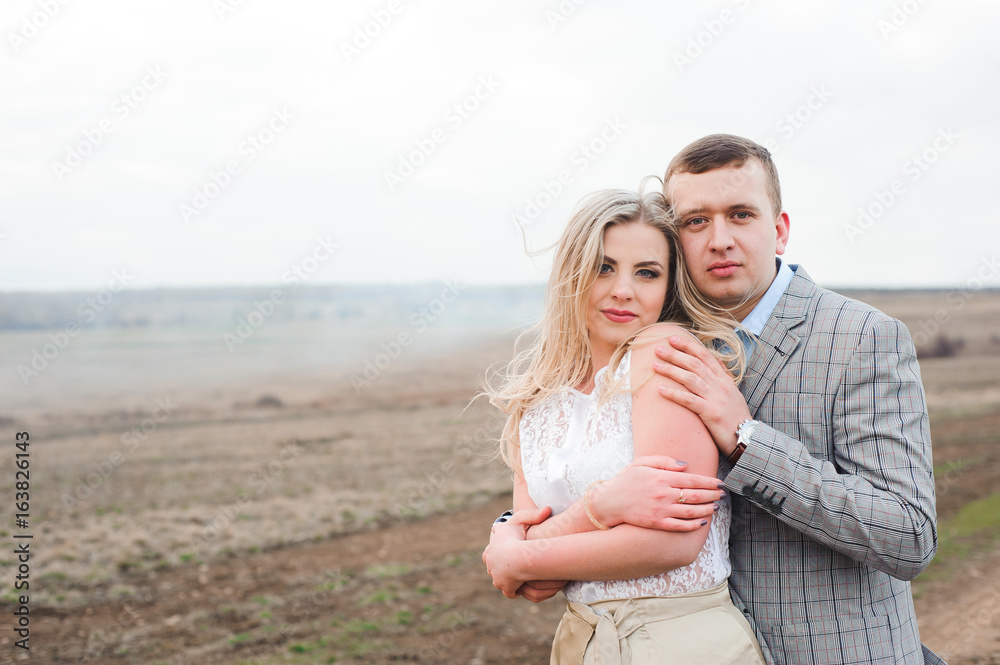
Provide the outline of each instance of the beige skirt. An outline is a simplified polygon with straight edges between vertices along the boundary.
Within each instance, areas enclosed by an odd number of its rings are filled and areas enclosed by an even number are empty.
[[[551,665],[664,665],[702,663],[743,665],[764,664],[762,653],[752,630],[742,613],[732,603],[727,584],[723,583],[713,589],[667,597],[649,597],[600,601],[588,605],[570,601],[556,632],[550,660]]]

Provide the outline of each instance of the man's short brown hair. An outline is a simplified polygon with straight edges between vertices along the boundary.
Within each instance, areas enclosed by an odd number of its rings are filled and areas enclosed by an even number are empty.
[[[700,174],[720,168],[731,167],[741,168],[749,159],[757,160],[764,169],[769,195],[776,217],[782,210],[780,185],[777,172],[769,151],[762,146],[746,138],[728,134],[712,134],[695,141],[683,149],[673,158],[668,167],[664,179],[665,187],[673,175],[680,173]]]

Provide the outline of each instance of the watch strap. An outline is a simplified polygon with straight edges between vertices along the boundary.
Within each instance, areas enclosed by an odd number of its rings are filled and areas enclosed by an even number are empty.
[[[727,459],[730,464],[735,466],[747,448],[746,442],[751,434],[758,421],[750,419],[747,419],[740,423],[736,430],[737,440],[736,446],[733,452],[729,455]]]

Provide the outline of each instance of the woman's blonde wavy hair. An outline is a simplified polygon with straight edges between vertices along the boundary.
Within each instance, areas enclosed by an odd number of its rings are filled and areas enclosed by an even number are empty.
[[[745,353],[734,329],[737,324],[699,293],[688,276],[674,220],[668,203],[661,192],[641,193],[648,178],[640,186],[638,193],[626,190],[601,190],[582,199],[557,243],[552,271],[546,288],[543,317],[540,322],[520,335],[515,343],[515,356],[504,368],[491,368],[483,394],[507,417],[500,439],[499,455],[513,471],[520,469],[519,426],[524,414],[556,393],[584,383],[598,368],[592,368],[591,348],[586,323],[589,294],[604,258],[603,238],[606,230],[613,225],[646,224],[661,231],[669,244],[670,256],[667,274],[671,277],[659,321],[669,321],[689,329],[713,354],[727,364],[737,382],[741,379],[745,365]],[[635,334],[622,342],[612,357],[609,376],[635,340]]]

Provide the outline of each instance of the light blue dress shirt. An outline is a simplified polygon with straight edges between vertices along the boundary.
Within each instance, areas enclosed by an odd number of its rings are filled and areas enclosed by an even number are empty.
[[[747,317],[741,322],[745,329],[755,336],[759,336],[763,330],[774,309],[794,276],[794,269],[779,258],[775,258],[778,265],[776,277],[761,299]],[[743,340],[748,354],[752,352],[752,340],[746,339],[744,331],[741,330],[737,332]]]

